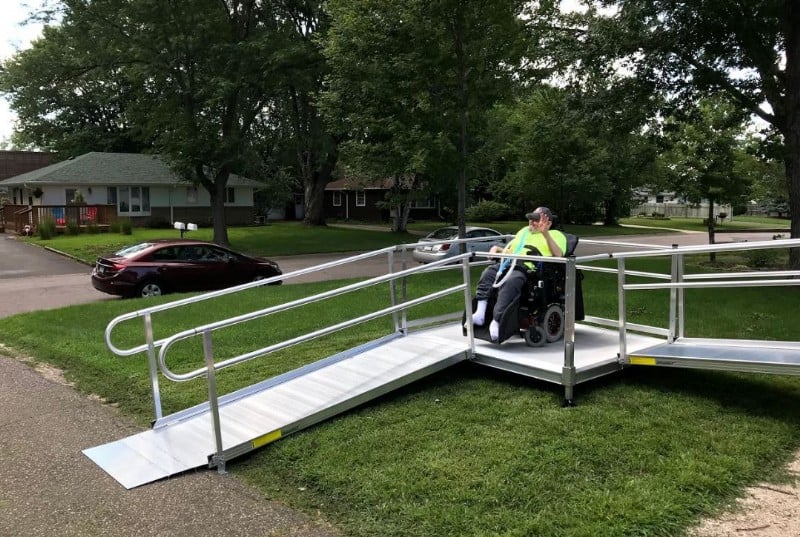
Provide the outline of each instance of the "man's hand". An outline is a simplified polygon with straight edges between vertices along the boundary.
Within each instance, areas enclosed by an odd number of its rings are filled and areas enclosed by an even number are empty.
[[[489,253],[498,253],[503,252],[504,248],[497,245],[490,246]],[[488,259],[492,260],[496,260],[498,258],[489,255]]]
[[[552,225],[552,221],[544,214],[542,214],[539,220],[532,224],[534,231],[544,232],[545,231],[549,231]]]

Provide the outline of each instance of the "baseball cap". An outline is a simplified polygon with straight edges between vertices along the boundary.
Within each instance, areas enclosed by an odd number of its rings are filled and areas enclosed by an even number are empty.
[[[526,218],[529,220],[539,221],[542,215],[545,215],[549,220],[553,221],[553,215],[550,209],[546,207],[539,207],[531,212],[526,214]]]

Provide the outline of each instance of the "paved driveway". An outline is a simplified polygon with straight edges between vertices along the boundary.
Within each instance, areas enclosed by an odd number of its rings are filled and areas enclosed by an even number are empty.
[[[111,298],[97,291],[92,287],[89,276],[90,267],[66,257],[20,241],[8,234],[0,234],[0,318],[18,313],[63,307],[69,305],[91,302]]]

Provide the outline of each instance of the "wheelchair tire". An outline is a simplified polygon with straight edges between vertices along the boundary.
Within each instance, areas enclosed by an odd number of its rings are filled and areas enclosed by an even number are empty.
[[[532,326],[528,329],[523,332],[523,336],[527,345],[531,347],[539,347],[543,346],[546,340],[546,335],[544,329],[540,326]]]
[[[549,344],[562,338],[564,331],[564,312],[562,307],[556,303],[548,307],[544,314],[542,324],[544,331],[546,340]]]

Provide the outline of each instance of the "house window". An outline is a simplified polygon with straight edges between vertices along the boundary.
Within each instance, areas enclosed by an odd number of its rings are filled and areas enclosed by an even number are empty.
[[[235,203],[235,189],[233,188],[226,188],[225,191],[225,203]]]
[[[106,203],[110,205],[116,205],[117,203],[117,191],[116,187],[107,187],[107,199]]]
[[[76,191],[76,189],[65,189],[65,196],[66,204],[70,204],[74,200]]]
[[[133,216],[150,214],[150,204],[149,187],[143,187],[134,186],[130,187],[120,187],[118,190],[118,213],[122,215]]]
[[[415,200],[411,201],[411,207],[414,208],[427,209],[434,208],[435,206],[434,200],[431,198],[425,198],[427,199]]]
[[[340,207],[342,204],[342,200],[341,191],[333,191],[332,196],[332,202],[333,206]]]
[[[355,193],[356,198],[355,205],[359,207],[364,207],[366,204],[366,199],[365,192],[364,190],[360,190]]]
[[[196,204],[197,202],[197,187],[195,186],[190,186],[186,188],[186,195],[187,203]]]

